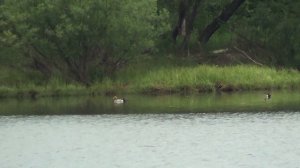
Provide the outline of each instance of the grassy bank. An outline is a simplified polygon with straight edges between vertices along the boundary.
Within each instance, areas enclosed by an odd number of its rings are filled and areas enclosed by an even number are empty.
[[[91,95],[111,94],[122,93],[147,93],[154,94],[176,93],[185,92],[192,93],[214,91],[229,91],[252,90],[264,90],[287,89],[300,89],[300,74],[298,71],[285,69],[279,70],[267,67],[260,67],[248,65],[231,66],[223,67],[204,65],[200,65],[196,66],[170,66],[164,67],[160,66],[149,68],[151,67],[133,67],[125,69],[117,74],[114,79],[104,79],[103,81],[94,83],[89,87],[77,84],[67,84],[57,80],[54,83],[53,81],[45,85],[23,84],[7,86],[5,85],[0,86],[0,97],[34,97],[57,96],[68,96]]]
[[[290,89],[299,87],[300,83],[300,72],[293,70],[276,70],[271,68],[265,67],[249,66],[251,65],[221,67],[203,65],[201,66],[184,68],[170,68],[151,71],[138,81],[136,83],[140,89],[145,91],[150,90],[168,90],[177,92],[180,91],[214,91],[218,90],[223,91],[254,90],[271,89]]]

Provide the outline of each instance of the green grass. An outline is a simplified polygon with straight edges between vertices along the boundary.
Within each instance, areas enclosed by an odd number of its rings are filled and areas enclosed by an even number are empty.
[[[93,83],[89,88],[82,85],[62,82],[62,80],[54,79],[46,84],[39,84],[27,83],[15,85],[0,85],[0,97],[38,97],[61,96],[97,95],[104,94],[129,93],[154,93],[158,94],[167,93],[180,93],[185,92],[194,93],[220,90],[221,91],[257,90],[295,89],[300,89],[300,75],[299,71],[288,69],[275,70],[275,68],[265,67],[261,67],[250,65],[229,66],[223,67],[207,65],[184,64],[171,62],[164,64],[154,64],[150,62],[149,63],[137,64],[127,67],[116,74],[113,79],[107,78],[98,82]]]
[[[61,96],[72,96],[87,95],[89,94],[89,90],[83,86],[79,85],[69,84],[61,84],[60,86],[54,87],[48,85],[44,86],[34,85],[24,85],[16,87],[15,86],[11,87],[7,86],[1,86],[0,89],[0,97],[33,97],[31,98],[40,97]]]
[[[184,67],[164,68],[150,71],[142,77],[135,81],[136,88],[146,91],[147,90],[168,90],[177,92],[182,90],[201,91],[211,91],[216,90],[216,86],[221,86],[220,90],[248,90],[271,89],[286,89],[300,87],[300,73],[294,70],[278,70],[271,68],[246,65],[222,67],[203,65],[193,67]]]

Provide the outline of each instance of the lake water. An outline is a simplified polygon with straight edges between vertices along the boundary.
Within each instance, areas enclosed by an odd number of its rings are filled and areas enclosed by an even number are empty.
[[[52,98],[33,100],[0,99],[0,106],[0,162],[1,168],[117,168],[155,168],[159,167],[166,168],[195,168],[202,167],[217,168],[221,167],[228,168],[250,168],[257,167],[290,168],[300,167],[300,105],[299,92],[273,92],[271,101],[264,101],[261,92],[254,93],[216,94],[182,96],[183,95],[161,96],[139,96],[135,95],[127,96],[129,104],[117,105],[112,104],[110,97]]]

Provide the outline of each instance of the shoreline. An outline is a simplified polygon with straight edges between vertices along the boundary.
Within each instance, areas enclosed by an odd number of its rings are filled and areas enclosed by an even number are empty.
[[[3,90],[3,87],[0,88],[0,99],[11,98],[19,98],[21,99],[26,98],[30,98],[34,99],[38,98],[57,97],[61,98],[66,97],[75,97],[90,96],[88,97],[103,96],[126,95],[156,95],[154,96],[165,95],[181,94],[188,95],[202,94],[211,93],[229,93],[248,92],[265,91],[263,92],[284,91],[300,91],[300,88],[296,87],[286,88],[263,88],[247,89],[231,88],[230,87],[223,89],[218,90],[212,89],[205,90],[201,89],[191,88],[169,89],[148,88],[147,90],[139,91],[130,91],[118,90],[96,91],[92,91],[91,88],[83,88],[76,90],[69,91],[63,90],[51,90],[39,89],[21,90],[9,88],[12,91]]]
[[[109,79],[107,78],[99,82],[92,83],[89,87],[79,84],[73,83],[66,83],[62,81],[51,81],[43,85],[29,84],[24,83],[17,86],[9,85],[11,86],[4,85],[0,86],[0,98],[10,97],[21,98],[53,97],[76,96],[116,95],[114,94],[147,94],[152,95],[177,94],[190,94],[210,92],[228,92],[251,91],[264,91],[268,92],[274,90],[300,90],[300,75],[299,71],[288,69],[283,69],[279,70],[268,67],[261,67],[250,65],[242,65],[221,67],[208,65],[197,65],[199,66],[186,67],[153,68],[146,72],[141,73],[138,68],[127,72],[123,71],[117,75],[115,80]]]

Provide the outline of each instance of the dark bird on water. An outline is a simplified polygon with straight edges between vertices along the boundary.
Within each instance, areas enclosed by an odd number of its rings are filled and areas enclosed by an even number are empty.
[[[271,99],[271,94],[269,93],[268,92],[265,96],[265,100],[267,100]]]

